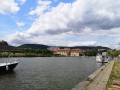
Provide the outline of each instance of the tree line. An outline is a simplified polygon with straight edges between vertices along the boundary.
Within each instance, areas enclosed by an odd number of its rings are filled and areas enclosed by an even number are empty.
[[[13,52],[10,54],[14,57],[45,57],[58,56],[62,56],[60,55],[55,55],[52,53],[54,52],[47,49],[25,49],[15,48],[17,49],[13,48],[15,49],[10,49],[8,50],[15,51],[19,51],[17,52]],[[8,57],[8,52],[0,52],[0,57]]]
[[[8,49],[10,50],[14,50],[12,51],[16,50],[21,51],[19,53],[15,53],[15,55],[13,52],[12,56],[17,57],[44,57],[59,56],[63,56],[61,55],[52,53],[54,52],[47,49],[27,49],[15,48],[13,49]],[[92,50],[85,50],[85,51],[84,55],[87,56],[95,56],[99,53],[101,53],[96,49]],[[120,50],[107,50],[107,51],[112,57],[116,57],[120,55]],[[8,55],[8,53],[6,52],[2,53],[1,51],[0,53],[0,57],[7,57]]]
[[[120,50],[119,50],[113,49],[115,50],[108,50],[107,52],[113,57],[118,57],[120,54]]]

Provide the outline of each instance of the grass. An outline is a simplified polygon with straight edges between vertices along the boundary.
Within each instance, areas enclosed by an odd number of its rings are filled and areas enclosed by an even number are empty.
[[[107,90],[107,88],[112,88],[113,86],[113,81],[116,80],[120,81],[120,61],[119,63],[117,59],[116,59],[113,66],[109,79],[106,86],[106,89]]]

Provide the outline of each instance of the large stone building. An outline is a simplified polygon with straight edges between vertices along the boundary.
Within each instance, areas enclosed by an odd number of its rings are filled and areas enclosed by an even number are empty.
[[[66,56],[80,56],[84,55],[84,50],[80,49],[74,49],[67,48],[63,49],[56,49],[52,52],[54,52],[54,54],[58,54]]]
[[[84,50],[80,49],[71,49],[70,56],[82,56],[84,54]]]
[[[67,48],[63,49],[56,49],[52,52],[54,52],[54,54],[58,54],[66,56],[69,56],[70,50],[70,48]]]
[[[8,48],[8,43],[7,42],[2,40],[1,42],[0,40],[0,50],[7,50]]]

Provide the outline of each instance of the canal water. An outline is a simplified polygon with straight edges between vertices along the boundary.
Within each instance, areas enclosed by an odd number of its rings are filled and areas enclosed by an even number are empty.
[[[20,57],[19,60],[20,61],[18,65],[13,72],[5,74],[0,74],[0,90],[69,90],[75,86],[80,82],[82,81],[92,73],[98,69],[101,65],[97,63],[94,57],[89,57],[84,58],[80,57],[38,57],[28,58]],[[6,61],[6,58],[0,58],[0,62]]]

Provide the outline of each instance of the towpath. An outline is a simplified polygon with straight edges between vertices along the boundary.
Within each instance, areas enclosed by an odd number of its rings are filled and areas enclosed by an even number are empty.
[[[109,78],[109,76],[112,70],[112,68],[114,63],[114,60],[111,61],[106,65],[106,67],[105,66],[103,70],[101,70],[101,71],[94,79],[91,83],[89,83],[89,85],[87,86],[87,88],[81,88],[81,84],[76,86],[78,86],[72,89],[72,90],[105,90],[107,82]],[[85,82],[88,82],[88,81],[85,81]],[[88,84],[88,83],[87,84]],[[84,85],[85,85],[85,84]]]
[[[105,90],[107,82],[109,78],[109,76],[111,72],[114,62],[115,61],[112,61],[108,64],[107,65],[103,70],[103,72],[102,70],[99,74],[94,80],[85,90]]]

